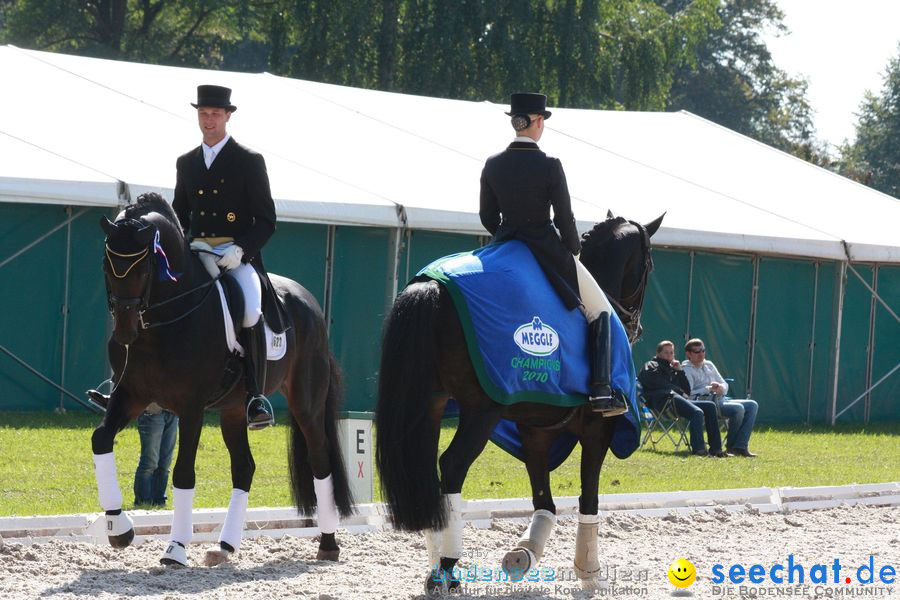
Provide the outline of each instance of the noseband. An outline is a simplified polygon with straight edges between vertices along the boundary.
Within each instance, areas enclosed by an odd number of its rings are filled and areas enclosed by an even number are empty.
[[[141,251],[134,253],[120,253],[111,249],[108,243],[105,243],[105,254],[112,275],[117,279],[125,279],[137,265],[146,259],[151,251],[149,246]],[[152,281],[152,277],[149,277],[147,285],[141,297],[125,298],[117,296],[107,289],[107,302],[110,313],[114,313],[117,308],[121,310],[130,310],[134,308],[140,308],[139,318],[148,307]],[[120,274],[116,269],[114,257],[118,259],[131,259],[130,264]]]

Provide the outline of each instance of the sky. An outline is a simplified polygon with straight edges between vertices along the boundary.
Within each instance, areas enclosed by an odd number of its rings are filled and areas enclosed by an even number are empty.
[[[814,121],[819,138],[835,147],[847,139],[852,141],[855,136],[856,113],[867,89],[879,95],[882,88],[883,76],[889,60],[900,52],[900,0],[775,0],[785,15],[784,22],[792,33],[776,39],[771,31],[764,37],[776,65],[793,76],[803,75],[809,83],[808,98],[814,110]]]

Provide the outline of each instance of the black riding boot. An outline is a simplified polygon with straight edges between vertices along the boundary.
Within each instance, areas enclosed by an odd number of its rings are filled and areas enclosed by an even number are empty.
[[[246,372],[245,377],[247,389],[246,410],[249,430],[261,429],[274,424],[274,417],[268,408],[269,404],[263,393],[266,377],[267,359],[266,339],[263,320],[261,317],[257,324],[244,330],[244,344],[246,363]]]
[[[627,409],[624,401],[619,394],[614,394],[611,388],[611,351],[610,316],[608,312],[602,312],[599,317],[589,324],[589,363],[590,371],[589,402],[593,411],[608,417],[615,416],[625,413]]]

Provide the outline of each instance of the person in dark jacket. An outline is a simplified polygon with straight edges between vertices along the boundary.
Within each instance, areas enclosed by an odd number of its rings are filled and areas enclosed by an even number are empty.
[[[575,257],[580,251],[580,240],[576,227],[564,171],[560,160],[546,155],[537,145],[544,130],[544,121],[552,115],[546,108],[546,95],[533,93],[516,93],[511,95],[511,122],[517,137],[504,151],[488,158],[482,172],[480,186],[480,216],[482,224],[493,237],[493,241],[520,240],[526,244],[568,309],[581,308],[589,324],[589,351],[590,373],[589,400],[593,410],[606,416],[617,416],[627,411],[624,398],[612,393],[610,382],[610,316],[612,309],[603,292],[590,274]]]
[[[267,362],[266,342],[262,312],[262,286],[256,266],[263,272],[261,250],[276,229],[276,215],[263,156],[237,143],[226,131],[228,121],[237,108],[230,102],[231,90],[225,87],[210,85],[199,85],[196,105],[199,126],[203,136],[202,144],[178,158],[176,164],[177,173],[173,207],[185,232],[193,242],[207,243],[218,256],[215,263],[221,268],[229,270],[240,285],[245,299],[242,338],[246,359],[247,413],[249,429],[258,429],[274,424],[271,406],[263,394]]]
[[[723,450],[721,436],[718,426],[718,419],[715,402],[709,401],[689,401],[691,387],[680,362],[674,358],[674,343],[665,339],[657,345],[655,356],[645,364],[638,377],[643,389],[643,395],[648,405],[655,411],[661,411],[669,397],[673,398],[676,415],[688,419],[692,454],[702,456],[727,457]],[[703,437],[704,422],[710,447],[708,452]]]

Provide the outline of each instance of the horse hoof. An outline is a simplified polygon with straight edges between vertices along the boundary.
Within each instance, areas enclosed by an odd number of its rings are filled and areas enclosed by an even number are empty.
[[[448,594],[449,588],[446,574],[435,569],[430,572],[430,573],[426,579],[424,587],[426,597],[431,598],[435,598],[445,596]]]
[[[186,551],[185,546],[179,542],[171,541],[160,560],[160,564],[167,566],[188,566]]]
[[[135,536],[134,528],[133,528],[119,535],[114,535],[108,536],[109,543],[114,548],[124,548],[129,546],[132,542]]]
[[[591,578],[589,579],[584,579],[580,580],[582,591],[587,594],[592,594],[599,591],[607,589],[611,586],[609,584],[606,580],[602,580],[598,578]]]
[[[205,567],[213,567],[230,561],[230,558],[233,553],[227,550],[219,548],[220,549],[208,550],[205,555],[204,560]]]
[[[511,581],[517,582],[522,580],[527,572],[535,565],[537,561],[535,556],[529,549],[519,547],[509,552],[504,557],[502,563],[502,570],[508,573],[509,579]]]
[[[106,528],[110,545],[115,548],[124,548],[130,545],[134,538],[135,534],[132,519],[123,511],[119,510],[114,514],[105,514]]]
[[[316,556],[316,560],[322,560],[329,561],[338,562],[340,550],[339,549],[333,550],[327,550],[319,548]]]

